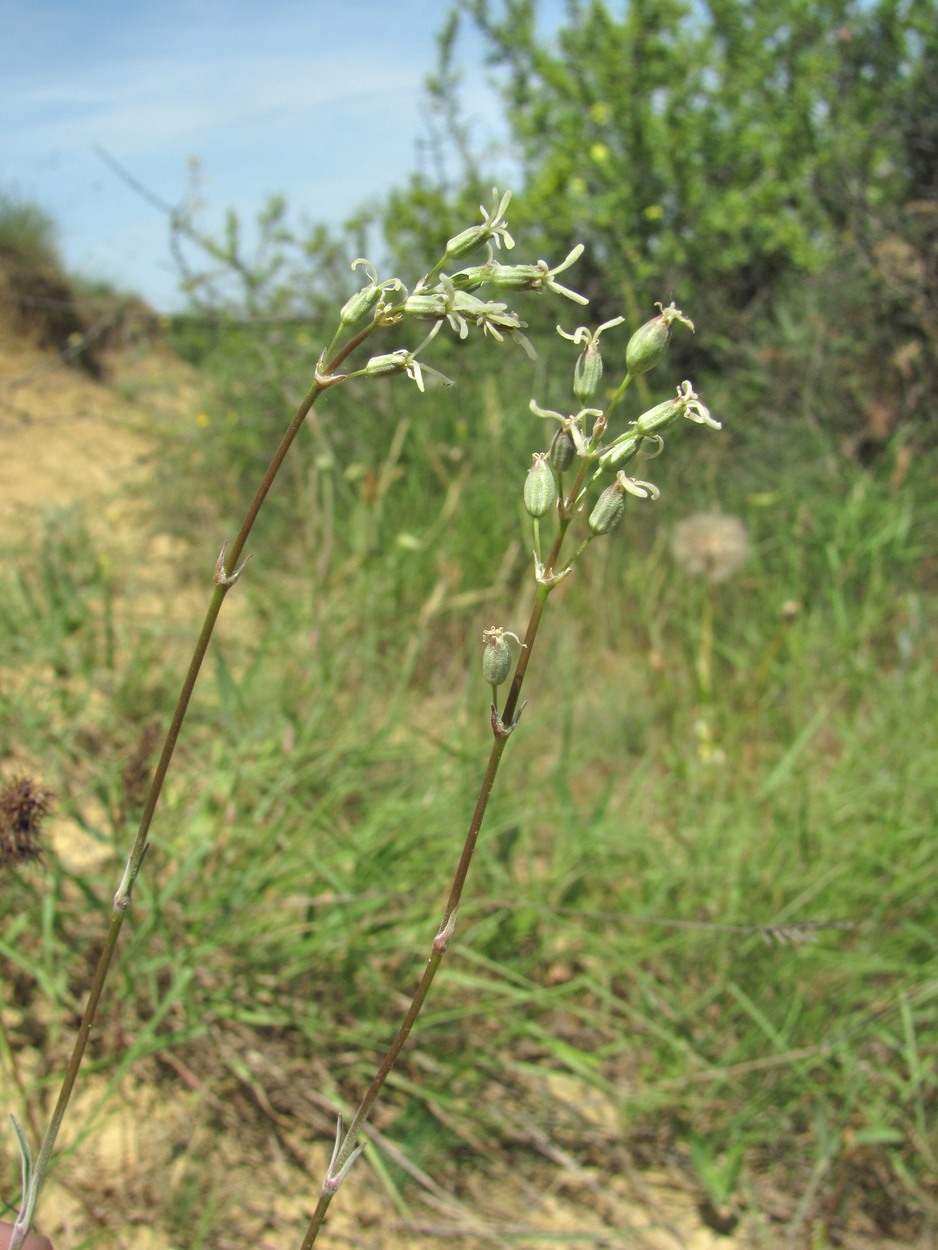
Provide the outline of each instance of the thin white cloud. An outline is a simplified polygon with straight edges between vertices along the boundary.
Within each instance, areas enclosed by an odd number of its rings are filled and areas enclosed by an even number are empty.
[[[66,260],[129,286],[140,285],[156,303],[167,303],[172,284],[165,271],[165,221],[103,167],[93,148],[102,146],[161,197],[173,203],[185,187],[187,158],[199,157],[206,172],[206,198],[218,208],[229,204],[248,217],[271,191],[283,192],[296,209],[335,223],[363,200],[407,179],[421,127],[422,82],[434,65],[434,35],[445,11],[439,0],[358,0],[341,5],[315,0],[150,0],[142,5],[119,0],[0,0],[0,166],[7,186],[36,199],[60,220]]]
[[[358,53],[341,52],[315,60],[292,53],[258,58],[242,54],[213,61],[202,57],[188,60],[152,54],[119,64],[90,76],[83,70],[9,91],[5,111],[9,128],[4,146],[19,150],[54,144],[58,146],[84,142],[127,142],[133,152],[153,152],[222,130],[235,146],[245,135],[304,128],[315,122],[324,143],[331,137],[321,132],[323,118],[340,130],[375,111],[390,112],[411,112],[423,76],[418,66]]]

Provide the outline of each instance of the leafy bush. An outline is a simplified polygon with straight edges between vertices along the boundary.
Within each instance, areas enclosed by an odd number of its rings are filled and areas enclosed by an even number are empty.
[[[61,265],[58,243],[58,227],[53,218],[37,205],[8,192],[0,191],[0,251],[34,269],[60,271]]]
[[[451,66],[459,19],[468,19],[484,37],[511,133],[512,157],[522,164],[526,217],[555,252],[573,238],[587,241],[598,311],[647,289],[673,291],[726,333],[741,311],[764,300],[780,275],[818,270],[845,233],[868,226],[877,210],[923,195],[932,135],[924,113],[938,14],[934,0],[861,4],[853,0],[829,0],[817,5],[721,0],[702,9],[679,0],[627,3],[619,16],[607,2],[572,2],[553,37],[543,32],[543,7],[534,0],[462,0],[441,40],[443,67],[437,79],[445,96],[459,91]]]

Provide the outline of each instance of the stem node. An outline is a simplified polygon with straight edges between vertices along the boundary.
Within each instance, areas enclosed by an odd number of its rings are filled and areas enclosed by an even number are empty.
[[[320,357],[315,367],[314,374],[314,380],[316,384],[320,389],[324,390],[345,380],[347,375],[343,374],[332,374],[324,371],[324,358]]]
[[[524,702],[507,725],[503,721],[494,704],[491,705],[491,722],[494,735],[498,739],[507,739],[510,735],[519,721],[522,713],[527,702]]]
[[[433,942],[433,952],[441,955],[445,954],[449,947],[455,928],[455,911],[448,916],[445,924],[436,935]]]
[[[217,586],[228,588],[235,584],[251,557],[250,554],[233,572],[228,573],[225,568],[225,558],[229,544],[227,539],[223,544],[215,565],[214,576],[214,581]]]
[[[551,589],[566,577],[571,570],[569,565],[556,573],[552,567],[544,565],[535,550],[535,576],[538,584]]]

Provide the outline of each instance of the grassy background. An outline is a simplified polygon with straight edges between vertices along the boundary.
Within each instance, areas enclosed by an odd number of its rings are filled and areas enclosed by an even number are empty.
[[[858,1219],[877,1234],[913,1238],[935,1221],[938,1006],[936,873],[934,452],[895,441],[867,468],[843,456],[820,395],[805,387],[776,408],[765,402],[766,369],[710,377],[705,394],[725,432],[681,429],[652,468],[662,503],[635,507],[552,598],[529,678],[529,706],[507,753],[450,956],[376,1122],[424,1170],[489,1166],[545,1126],[590,1160],[589,1134],[544,1093],[547,1075],[601,1101],[639,1163],[675,1163],[716,1210],[729,1201],[769,1209],[766,1183],[802,1196],[817,1245]],[[327,394],[250,544],[255,557],[237,591],[246,608],[218,637],[181,744],[94,1045],[91,1067],[114,1079],[137,1064],[158,1083],[173,1064],[223,1085],[245,1047],[272,1054],[298,1084],[353,1103],[387,1043],[428,949],[488,751],[487,691],[478,668],[482,628],[498,623],[521,632],[531,596],[520,491],[530,451],[547,441],[526,400],[558,405],[569,362],[549,343],[535,369],[454,350],[443,364],[458,387],[420,397],[403,382]],[[130,617],[118,608],[142,585],[119,580],[77,512],[49,519],[45,535],[0,569],[0,637],[7,677],[0,692],[0,757],[38,759],[61,812],[100,843],[100,871],[71,873],[57,860],[8,880],[0,897],[5,1056],[28,1044],[45,1056],[24,1095],[35,1121],[63,1062],[162,721],[174,698],[189,629],[154,611]],[[278,339],[186,323],[176,327],[178,349],[199,364],[210,395],[200,419],[156,430],[151,523],[188,541],[201,586],[206,534],[228,534],[317,349],[308,329],[280,330]],[[752,549],[746,565],[714,594],[714,688],[703,698],[695,675],[706,589],[670,558],[670,535],[679,519],[717,507],[745,522]],[[404,1177],[390,1154],[377,1164],[392,1194]],[[170,1190],[162,1214],[171,1233],[183,1197]],[[652,402],[672,386],[667,366],[653,376]],[[203,1197],[211,1182],[197,1170],[187,1181]],[[185,566],[168,594],[191,590]]]

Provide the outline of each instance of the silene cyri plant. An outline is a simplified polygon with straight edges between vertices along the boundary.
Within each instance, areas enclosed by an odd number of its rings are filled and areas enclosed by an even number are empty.
[[[592,330],[582,325],[572,332],[557,330],[579,350],[573,371],[573,413],[545,410],[532,400],[530,410],[537,417],[556,424],[545,450],[535,451],[521,487],[525,509],[532,520],[534,604],[522,638],[500,624],[483,631],[482,678],[490,684],[492,744],[475,805],[423,972],[399,1029],[348,1125],[339,1120],[332,1157],[302,1247],[314,1245],[331,1201],[364,1147],[363,1130],[377,1098],[421,1011],[456,928],[457,913],[488,804],[505,749],[523,711],[522,690],[550,594],[568,576],[593,542],[610,534],[621,521],[629,497],[650,502],[658,497],[658,488],[628,471],[639,453],[659,454],[665,433],[682,419],[720,429],[688,380],[681,383],[672,396],[629,422],[613,423],[632,378],[653,369],[665,357],[674,323],[694,327],[673,303],[633,333],[626,347],[626,371],[603,408],[598,405],[603,376],[600,339],[624,324],[619,316]],[[107,933],[57,1102],[35,1160],[22,1127],[13,1119],[22,1161],[23,1198],[10,1238],[10,1250],[21,1248],[32,1223],[59,1131],[68,1106],[120,932],[147,849],[151,824],[196,681],[224,600],[243,572],[245,545],[283,460],[311,409],[325,393],[352,378],[405,378],[423,392],[429,378],[450,382],[424,360],[438,334],[450,331],[463,340],[477,330],[498,342],[515,341],[532,358],[535,352],[523,333],[526,324],[500,297],[532,292],[555,295],[582,306],[589,301],[557,280],[585,250],[579,243],[560,264],[507,264],[501,258],[514,247],[505,215],[512,194],[495,192],[491,209],[482,208],[482,221],[449,239],[444,254],[411,291],[397,277],[381,280],[371,262],[358,258],[352,268],[363,271],[367,282],[342,306],[332,340],[318,358],[311,385],[279,443],[234,540],[223,545],[214,569],[214,588],[114,900]],[[382,353],[372,350],[381,338],[418,337],[418,347],[393,346]],[[484,258],[465,263],[484,249]]]

